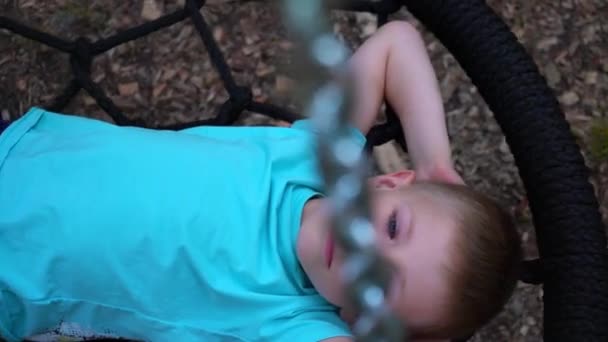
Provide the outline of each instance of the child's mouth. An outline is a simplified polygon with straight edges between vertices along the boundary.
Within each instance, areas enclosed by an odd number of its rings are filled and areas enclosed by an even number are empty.
[[[325,252],[327,266],[329,269],[331,265],[333,260],[334,248],[334,240],[331,234],[328,234],[328,237],[326,241]]]

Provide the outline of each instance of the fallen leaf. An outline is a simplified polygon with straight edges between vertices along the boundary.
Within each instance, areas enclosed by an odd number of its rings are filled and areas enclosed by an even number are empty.
[[[519,329],[519,333],[523,336],[524,336],[528,335],[528,331],[530,331],[530,327],[526,325],[522,325],[521,329],[520,327]]]
[[[101,74],[96,75],[93,80],[95,83],[99,83],[105,79],[105,74],[103,73],[99,73]]]
[[[478,118],[480,115],[480,110],[478,106],[474,105],[467,111],[467,117],[472,118]]]
[[[595,71],[589,71],[584,73],[584,79],[586,84],[588,84],[593,85],[597,83],[598,79],[598,73]]]
[[[153,90],[153,97],[156,98],[160,96],[163,92],[167,86],[167,84],[165,83],[160,83],[156,85]]]
[[[254,101],[258,102],[262,102],[262,103],[267,101],[268,100],[268,96],[264,94],[261,94],[257,96],[254,96]]]
[[[600,59],[600,65],[602,66],[602,70],[605,72],[608,72],[608,57]]]
[[[200,89],[204,88],[204,81],[203,77],[199,76],[193,76],[190,78],[190,82],[198,88]]]
[[[180,69],[179,71],[178,69],[178,75],[182,82],[183,81],[184,81],[189,77],[190,73],[190,72],[184,69]]]
[[[376,16],[370,13],[356,13],[355,16],[357,23],[361,29],[363,37],[370,37],[373,33],[377,31],[377,21]]]
[[[36,1],[34,0],[30,0],[32,1],[24,1],[19,4],[20,7],[23,8],[27,8],[36,6]]]
[[[537,49],[541,51],[546,51],[548,50],[555,45],[556,45],[560,42],[559,41],[557,37],[550,37],[542,39],[536,44]]]
[[[258,87],[253,87],[252,90],[252,95],[255,97],[262,95],[262,89]]]
[[[247,59],[242,56],[238,54],[236,54],[230,57],[230,64],[233,70],[234,71],[239,72],[245,70],[247,66]]]
[[[246,36],[245,38],[245,42],[247,45],[251,45],[256,43],[261,38],[257,35],[253,35],[251,36]]]
[[[83,98],[83,101],[85,105],[90,106],[96,104],[96,100],[90,96],[89,95],[85,95]]]
[[[210,103],[215,99],[217,95],[214,91],[210,91],[207,96],[205,100],[205,102]]]
[[[119,108],[126,109],[133,109],[137,108],[137,105],[133,98],[127,97],[119,97],[121,98],[117,98],[113,99],[113,101]]]
[[[275,71],[275,67],[274,66],[265,64],[260,62],[257,66],[256,71],[256,76],[261,77],[267,76]]]
[[[186,25],[188,26],[184,26],[180,31],[180,32],[176,38],[177,41],[181,41],[185,40],[185,38],[189,37],[192,33],[194,28],[190,25]]]
[[[206,3],[208,5],[212,5],[210,6],[224,4],[229,3],[234,0],[207,0]]]
[[[459,83],[456,77],[453,73],[446,73],[445,77],[441,80],[441,94],[444,102],[446,102],[450,100],[457,88]]]
[[[222,42],[225,35],[225,33],[222,27],[221,27],[218,26],[213,29],[213,35],[214,39],[218,42]]]
[[[561,74],[558,69],[555,63],[550,62],[544,67],[544,72],[548,82],[551,87],[555,87],[560,83],[561,79]]]
[[[25,91],[27,87],[27,83],[25,79],[20,78],[20,79],[17,80],[16,85],[17,89],[21,91]]]
[[[568,91],[564,93],[559,97],[560,104],[561,102],[563,105],[570,106],[576,104],[579,102],[580,98],[574,91]]]
[[[162,75],[161,79],[166,81],[167,80],[174,78],[177,73],[177,71],[176,69],[168,68],[167,70],[166,68]]]
[[[157,19],[162,15],[162,11],[159,4],[154,0],[144,0],[141,12],[141,17],[144,19],[149,20],[153,20]]]
[[[244,55],[248,56],[255,52],[257,47],[249,45],[242,48],[242,50]]]
[[[120,95],[123,96],[131,96],[138,92],[139,90],[139,86],[137,82],[131,82],[129,83],[122,83],[118,85],[118,90]]]
[[[589,116],[585,114],[584,110],[583,110],[579,108],[572,108],[564,111],[565,118],[569,121],[568,122],[574,125],[586,125],[592,118]]]

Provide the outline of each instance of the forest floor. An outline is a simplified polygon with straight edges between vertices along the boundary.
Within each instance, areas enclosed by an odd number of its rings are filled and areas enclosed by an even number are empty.
[[[594,132],[605,131],[603,146],[608,145],[608,10],[605,0],[488,0],[489,4],[506,22],[534,59],[560,102],[587,163],[604,218],[608,222],[608,148],[602,153],[601,141]],[[96,58],[93,65],[93,79],[130,118],[141,118],[153,125],[192,121],[214,115],[227,96],[220,78],[211,65],[204,46],[190,22],[186,21],[118,47]],[[440,83],[457,168],[467,183],[497,199],[515,214],[523,238],[527,257],[537,256],[535,236],[523,186],[504,136],[483,99],[454,58],[439,41],[406,11],[402,11],[390,18],[410,20],[422,31]],[[202,11],[223,51],[238,83],[252,87],[255,99],[297,109],[289,95],[295,82],[290,66],[293,43],[287,38],[277,9],[266,3],[239,3],[235,0],[208,0]],[[84,2],[72,0],[0,0],[0,13],[32,26],[69,39],[84,35],[94,40],[142,23],[179,8],[184,0],[148,0],[144,1],[94,0]],[[0,111],[4,119],[16,119],[31,107],[46,105],[59,94],[70,78],[69,62],[65,54],[4,31],[0,29]],[[474,341],[540,341],[542,334],[542,287],[521,283],[504,311],[476,335]],[[354,49],[375,30],[375,19],[371,15],[337,11],[332,16],[335,32]],[[388,172],[410,166],[406,155],[393,143],[388,143],[374,150],[375,161],[381,171]],[[91,97],[82,92],[63,112],[110,120]],[[253,113],[246,113],[238,124],[287,124]]]

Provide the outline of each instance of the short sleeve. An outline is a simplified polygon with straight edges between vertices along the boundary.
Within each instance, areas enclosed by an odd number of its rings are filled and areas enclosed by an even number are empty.
[[[358,129],[353,126],[349,125],[349,131],[350,135],[353,139],[360,147],[364,147],[367,141],[365,135]],[[312,123],[309,119],[305,119],[301,120],[295,121],[291,127],[295,129],[299,129],[312,132],[316,134],[318,132]]]

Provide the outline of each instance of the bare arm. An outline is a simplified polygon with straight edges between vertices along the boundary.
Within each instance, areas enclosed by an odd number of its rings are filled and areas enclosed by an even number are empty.
[[[454,171],[446,125],[443,104],[436,76],[427,54],[424,42],[415,28],[406,22],[392,22],[383,26],[358,49],[349,62],[349,68],[353,73],[357,84],[354,123],[365,135],[373,125],[378,115],[381,103],[386,98],[397,113],[402,124],[408,147],[418,179],[437,180],[462,183],[460,176]]]

